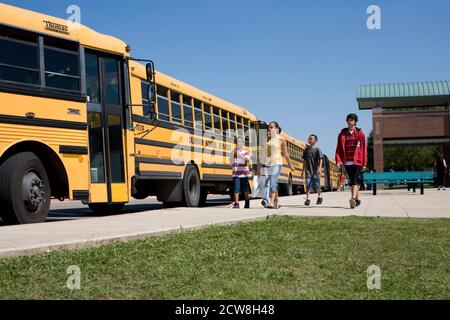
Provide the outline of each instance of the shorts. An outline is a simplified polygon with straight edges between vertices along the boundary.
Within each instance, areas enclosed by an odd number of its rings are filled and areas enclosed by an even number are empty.
[[[250,193],[249,177],[238,178],[240,177],[233,177],[233,191],[234,193],[238,193],[240,194],[242,192],[246,193]]]
[[[361,166],[350,165],[346,165],[345,167],[349,180],[349,185],[352,186],[361,186],[362,182],[362,178],[361,177],[363,169]]]
[[[310,191],[314,190],[317,191],[321,190],[320,179],[321,178],[313,177],[307,177],[306,180],[307,186],[307,190]]]

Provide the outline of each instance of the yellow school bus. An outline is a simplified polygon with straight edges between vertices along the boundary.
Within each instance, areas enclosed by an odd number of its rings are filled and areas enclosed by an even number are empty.
[[[132,183],[133,188],[132,197],[142,199],[154,194],[167,206],[180,205],[194,207],[204,204],[208,194],[229,194],[232,180],[230,158],[235,147],[235,136],[242,138],[249,149],[256,143],[255,134],[249,134],[256,131],[256,117],[245,109],[221,99],[162,73],[156,72],[156,88],[157,98],[156,109],[153,113],[141,92],[147,92],[146,72],[144,66],[136,63],[131,65],[131,82],[133,106],[132,113],[135,141],[135,173]]]
[[[339,190],[340,182],[340,178],[341,174],[336,163],[334,159],[330,159],[329,161],[330,183],[330,191],[335,191]]]
[[[305,188],[306,182],[303,177],[304,164],[303,155],[307,147],[307,143],[296,139],[286,133],[282,133],[282,135],[286,141],[289,154],[295,170],[292,173],[285,162],[280,178],[280,189],[281,195],[287,196],[306,192]],[[324,154],[323,164],[321,170],[321,175],[320,179],[321,183],[321,187],[323,191],[336,191],[339,186],[339,181],[340,175],[334,160],[330,160],[326,154]]]
[[[284,132],[282,132],[281,135],[286,142],[289,155],[293,166],[295,170],[291,171],[287,163],[284,163],[281,173],[279,182],[280,184],[280,195],[285,196],[290,196],[295,194],[304,193],[305,183],[303,176],[304,165],[303,154],[306,147],[305,143],[295,138]]]
[[[142,198],[154,194],[167,205],[181,204],[197,206],[204,202],[208,193],[227,193],[231,183],[231,169],[229,159],[234,143],[233,129],[250,145],[254,139],[247,132],[255,125],[256,117],[246,110],[161,73],[156,74],[152,61],[140,61],[130,57],[130,47],[124,42],[111,36],[101,34],[81,25],[71,25],[65,20],[0,3],[0,216],[8,223],[35,223],[45,221],[50,205],[51,198],[60,199],[81,200],[94,211],[111,212],[120,210],[131,197]],[[137,62],[148,62],[145,66]]]

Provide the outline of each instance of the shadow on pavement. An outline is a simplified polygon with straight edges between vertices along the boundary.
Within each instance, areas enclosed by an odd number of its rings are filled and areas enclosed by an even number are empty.
[[[352,210],[352,209],[348,207],[336,206],[313,205],[309,206],[299,205],[282,205],[282,207],[303,209],[320,209],[324,208],[331,209],[341,209]]]
[[[150,211],[165,209],[162,203],[156,202],[158,203],[142,203],[144,204],[135,203],[127,204],[124,208],[124,210],[115,214],[100,214],[92,212],[87,206],[72,208],[59,208],[50,210],[49,215],[47,222],[51,222],[73,220],[88,218],[122,215]],[[229,204],[229,200],[225,199],[215,199],[207,202],[204,207],[212,207]]]
[[[55,208],[50,210],[47,221],[45,222],[51,222],[66,221],[92,218],[99,217],[113,216],[144,212],[164,209],[163,203],[156,202],[152,203],[131,203],[126,205],[123,211],[116,214],[111,214],[107,215],[94,213],[86,205],[72,203],[68,204],[66,209],[64,204],[58,204]],[[230,200],[227,198],[221,198],[215,199],[208,200],[206,204],[202,207],[213,207],[222,206],[230,204]],[[0,216],[0,226],[7,226],[3,222]]]

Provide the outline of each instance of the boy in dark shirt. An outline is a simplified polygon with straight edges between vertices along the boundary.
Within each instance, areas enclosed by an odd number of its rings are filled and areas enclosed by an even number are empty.
[[[321,187],[320,182],[321,170],[323,163],[323,159],[324,157],[321,151],[317,146],[318,139],[317,135],[313,134],[308,138],[309,145],[303,154],[304,166],[303,174],[306,179],[307,193],[307,199],[305,203],[306,206],[310,206],[311,202],[309,198],[310,198],[311,191],[316,190],[318,194],[317,206],[323,204],[323,199],[321,196]]]

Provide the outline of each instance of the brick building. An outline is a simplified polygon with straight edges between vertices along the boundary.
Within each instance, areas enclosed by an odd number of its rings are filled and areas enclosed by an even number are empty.
[[[364,85],[358,87],[357,98],[360,110],[372,110],[373,116],[374,158],[375,170],[384,172],[384,145],[442,144],[445,159],[450,163],[450,81],[435,81],[435,82]]]

